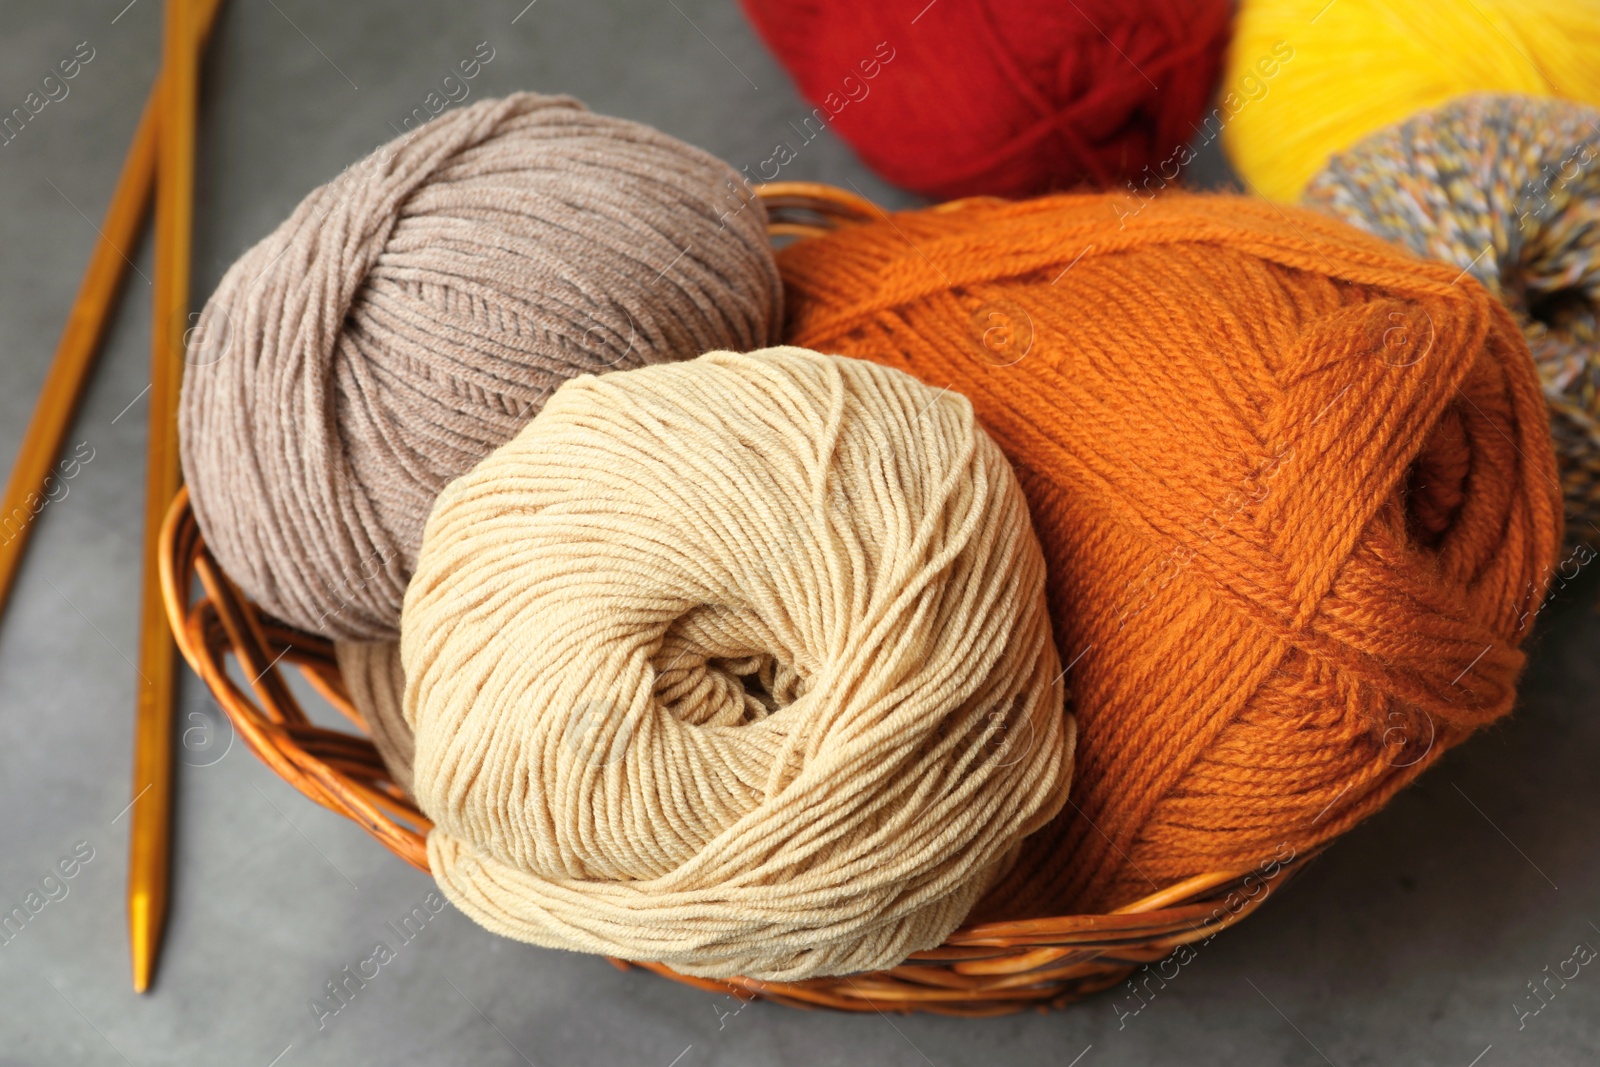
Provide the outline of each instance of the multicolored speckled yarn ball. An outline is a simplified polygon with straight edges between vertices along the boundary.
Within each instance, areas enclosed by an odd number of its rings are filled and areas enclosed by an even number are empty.
[[[1467,95],[1378,132],[1332,159],[1307,187],[1302,200],[1309,206],[1398,243],[1419,255],[1455,264],[1499,297],[1515,314],[1529,342],[1549,402],[1566,503],[1569,542],[1600,537],[1600,165],[1600,110],[1563,100],[1512,94]]]

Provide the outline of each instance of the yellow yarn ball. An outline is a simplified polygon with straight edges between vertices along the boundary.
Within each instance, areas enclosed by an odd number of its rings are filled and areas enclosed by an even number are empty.
[[[1292,201],[1332,154],[1344,150],[1369,133],[1471,91],[1497,91],[1559,96],[1600,105],[1600,0],[1313,0],[1245,0],[1240,10],[1222,91],[1223,144],[1236,170],[1253,190],[1274,200]]]

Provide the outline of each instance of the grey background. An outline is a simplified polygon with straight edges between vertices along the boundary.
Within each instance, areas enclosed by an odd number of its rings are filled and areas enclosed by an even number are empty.
[[[0,635],[0,912],[13,908],[81,840],[94,857],[0,954],[0,1065],[612,1064],[645,1067],[788,1064],[1339,1064],[1479,1065],[1592,1063],[1600,1049],[1600,967],[1586,966],[1533,1016],[1530,988],[1586,942],[1600,948],[1600,684],[1595,588],[1569,590],[1543,615],[1518,713],[1450,755],[1380,816],[1350,834],[1256,916],[1213,942],[1136,1016],[1124,988],[1056,1013],[983,1021],[813,1013],[733,1002],[592,959],[497,940],[448,907],[320,1033],[307,1003],[432,888],[353,825],[306,801],[238,746],[197,681],[184,678],[172,915],[154,991],[131,993],[123,900],[138,569],[150,288],[134,274],[70,442],[96,450],[63,499],[45,508]],[[729,0],[675,0],[324,4],[305,0],[232,0],[214,37],[204,79],[193,290],[196,308],[234,257],[273,227],[309,189],[392,136],[392,127],[482,40],[496,50],[472,98],[523,88],[575,93],[596,109],[648,122],[753,169],[808,111]],[[0,156],[0,462],[11,463],[158,61],[160,1],[0,2],[0,109],[10,110],[54,63],[87,39],[97,56]],[[853,184],[887,205],[911,203],[873,178],[830,133],[803,148],[783,176]],[[1203,184],[1225,176],[1213,153],[1196,168]],[[148,246],[129,253],[150,274]]]

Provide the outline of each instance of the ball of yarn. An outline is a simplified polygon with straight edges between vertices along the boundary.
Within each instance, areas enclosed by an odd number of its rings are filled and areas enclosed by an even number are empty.
[[[1022,196],[1089,183],[1107,185],[1168,160],[1187,143],[1215,85],[1229,31],[1230,0],[1087,0],[1064,4],[1041,0],[1007,0],[929,5],[923,0],[741,0],[751,20],[815,109],[796,129],[806,141],[830,126],[876,171],[892,183],[933,198],[986,194]]]
[[[1250,869],[1268,857],[1312,850],[1370,814],[1453,743],[1509,710],[1525,655],[1519,650],[1554,561],[1562,521],[1545,409],[1526,345],[1506,310],[1476,283],[1311,212],[1238,197],[1162,196],[1129,215],[1120,196],[1059,196],[1021,203],[979,202],[909,214],[797,243],[779,254],[793,343],[883,362],[967,395],[1016,468],[1046,555],[1052,620],[1080,728],[1072,807],[1025,843],[1020,863],[976,914],[980,918],[1105,911],[1201,873]]]
[[[1229,119],[1222,142],[1236,170],[1252,188],[1272,199],[1291,202],[1331,156],[1373,132],[1468,92],[1494,91],[1557,96],[1600,105],[1600,67],[1593,59],[1600,47],[1600,0],[1308,0],[1243,0],[1223,82],[1224,89],[1243,89],[1259,61],[1287,45],[1293,57]]]
[[[1600,166],[1600,110],[1562,100],[1516,95],[1475,93],[1376,133],[1335,157],[1304,191],[1303,203],[1473,276],[1508,306],[1524,331],[1545,388],[1566,501],[1569,534],[1576,538],[1591,537],[1600,518]]]
[[[1014,854],[1018,839],[1051,818],[1066,799],[1073,741],[1044,599],[1044,564],[1015,475],[964,399],[884,367],[785,347],[571,380],[530,425],[442,493],[429,520],[402,625],[403,713],[414,735],[413,792],[435,827],[428,839],[429,864],[449,900],[491,930],[536,944],[667,963],[688,974],[792,980],[890,966],[945,939]]]
[[[744,204],[736,172],[718,160],[646,126],[591,113],[575,100],[524,93],[452,111],[380,149],[304,199],[287,221],[235,262],[208,303],[190,344],[180,417],[183,470],[206,543],[225,571],[265,610],[296,626],[346,640],[394,637],[426,516],[439,489],[517,432],[561,381],[580,373],[688,358],[713,349],[760,347],[777,327],[782,298],[759,203]]]

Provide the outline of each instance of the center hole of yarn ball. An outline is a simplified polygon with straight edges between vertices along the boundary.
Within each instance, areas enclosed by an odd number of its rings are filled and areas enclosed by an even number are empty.
[[[1595,210],[1593,197],[1600,195],[1600,179],[1585,182],[1582,196],[1574,189],[1566,190],[1566,200],[1559,210],[1524,232],[1524,240],[1511,271],[1502,271],[1502,284],[1513,305],[1521,303],[1529,319],[1547,328],[1551,341],[1591,345],[1596,342],[1597,305],[1600,301],[1600,211]]]
[[[1453,405],[1442,416],[1408,471],[1403,490],[1403,507],[1408,531],[1418,544],[1429,550],[1438,549],[1455,522],[1466,498],[1468,480],[1472,465],[1469,439],[1463,413]]]
[[[749,609],[703,604],[675,620],[668,628],[650,662],[655,672],[653,695],[678,721],[697,726],[740,726],[759,722],[795,703],[810,689],[810,672],[797,666],[784,654],[753,646],[764,628],[758,616]]]
[[[1589,338],[1593,340],[1596,310],[1592,294],[1586,287],[1564,287],[1545,291],[1530,291],[1527,295],[1528,315],[1552,330],[1567,333],[1587,329]]]

